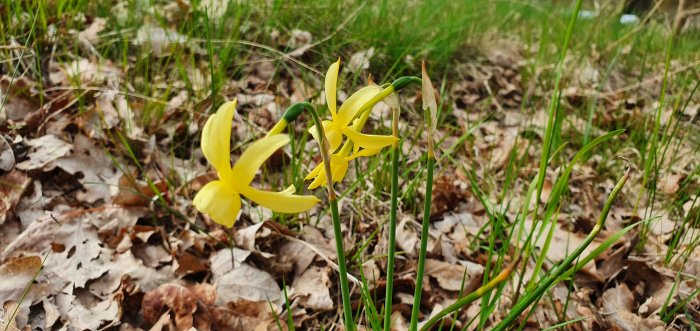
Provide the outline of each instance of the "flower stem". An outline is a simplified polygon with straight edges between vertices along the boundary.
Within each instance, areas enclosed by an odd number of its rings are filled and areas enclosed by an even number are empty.
[[[611,192],[595,225],[590,233],[578,247],[558,265],[543,279],[539,283],[535,289],[528,293],[520,300],[515,304],[507,316],[497,325],[491,330],[502,331],[509,327],[519,317],[521,313],[542,296],[545,291],[550,288],[553,283],[561,278],[558,278],[569,269],[569,265],[580,256],[595,238],[602,229],[611,207],[617,196],[629,178],[631,169],[628,169],[624,176],[618,182]]]
[[[391,328],[391,316],[392,310],[393,288],[394,268],[396,232],[398,201],[398,185],[399,149],[400,143],[398,130],[399,108],[393,109],[393,117],[392,126],[393,136],[398,140],[392,144],[392,161],[391,184],[391,205],[389,219],[389,243],[387,259],[387,273],[384,318],[384,330],[389,331]]]
[[[333,183],[330,163],[329,146],[319,117],[313,106],[308,103],[304,102],[298,104],[308,110],[311,115],[318,131],[319,143],[327,179],[328,198],[331,209],[338,263],[344,316],[344,323],[347,331],[354,331],[355,328],[350,300],[349,286],[347,272],[342,232],[341,230],[337,197],[333,188]]]
[[[413,331],[417,330],[417,326],[420,309],[421,298],[424,273],[426,256],[428,238],[429,234],[429,225],[431,206],[433,182],[433,175],[435,159],[434,154],[429,153],[427,161],[427,174],[425,190],[425,194],[424,209],[421,234],[421,240],[417,270],[416,281],[414,296],[414,300],[409,330]]]

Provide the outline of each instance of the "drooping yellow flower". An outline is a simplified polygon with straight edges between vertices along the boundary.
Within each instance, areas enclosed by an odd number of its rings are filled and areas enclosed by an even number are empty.
[[[272,192],[260,190],[250,186],[257,171],[263,164],[275,151],[290,142],[287,134],[275,134],[256,141],[247,148],[232,168],[230,161],[230,147],[231,125],[235,111],[236,100],[224,104],[207,120],[202,133],[201,147],[205,157],[217,171],[219,179],[208,183],[198,192],[193,201],[194,206],[200,211],[209,215],[215,222],[230,227],[234,224],[241,207],[241,201],[240,194],[257,203],[276,212],[285,213],[299,213],[310,209],[320,200],[314,196],[308,195],[302,196],[294,194],[295,189],[293,185],[281,192]]]
[[[365,157],[374,155],[380,152],[382,148],[361,148],[347,141],[342,148],[336,152],[330,155],[331,161],[332,181],[337,182],[342,181],[346,174],[349,166],[349,161],[359,157]],[[326,172],[324,162],[320,162],[304,179],[309,180],[313,179],[308,188],[313,189],[319,186],[327,186]],[[369,116],[369,112],[366,112],[353,122],[352,129],[356,131],[363,127]]]
[[[389,145],[396,141],[395,137],[391,136],[364,134],[357,129],[350,127],[350,123],[359,116],[364,106],[383,91],[378,85],[369,85],[352,94],[341,106],[337,111],[336,99],[337,81],[340,64],[340,59],[329,67],[325,79],[325,92],[326,100],[331,116],[331,120],[326,120],[322,121],[323,128],[330,147],[330,152],[336,151],[340,146],[343,140],[343,135],[347,136],[355,145],[362,148],[375,149],[380,149]],[[313,126],[308,130],[318,142],[319,140],[315,126]]]

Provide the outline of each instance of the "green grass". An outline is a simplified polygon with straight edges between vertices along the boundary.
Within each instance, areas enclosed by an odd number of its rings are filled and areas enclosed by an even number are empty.
[[[139,110],[136,121],[150,135],[162,135],[166,125],[161,120],[166,114],[188,126],[193,120],[201,123],[208,110],[234,95],[226,84],[247,77],[253,64],[268,60],[275,69],[264,86],[275,94],[281,94],[280,81],[297,79],[311,84],[320,79],[330,63],[341,57],[345,65],[356,52],[375,48],[369,71],[379,84],[403,75],[417,75],[419,60],[427,59],[433,78],[442,84],[439,123],[446,136],[459,137],[458,143],[438,149],[436,175],[451,175],[458,168],[468,176],[471,193],[485,205],[489,221],[471,241],[471,248],[488,256],[484,281],[485,285],[507,266],[506,257],[515,250],[524,249],[537,277],[516,286],[533,294],[539,280],[553,275],[543,267],[555,265],[546,258],[546,249],[522,248],[522,237],[551,237],[562,209],[576,197],[568,188],[574,163],[589,165],[601,180],[618,180],[629,164],[636,170],[622,194],[624,207],[638,196],[643,218],[640,246],[648,239],[650,221],[666,211],[677,216],[687,202],[695,212],[679,217],[663,261],[670,267],[681,267],[700,243],[698,202],[700,166],[690,171],[676,167],[685,148],[700,145],[700,128],[688,120],[689,105],[698,104],[698,55],[700,31],[687,31],[672,40],[667,18],[652,18],[642,29],[618,24],[619,5],[605,1],[603,14],[595,19],[580,19],[572,27],[568,47],[562,47],[573,3],[557,1],[327,1],[232,1],[221,16],[209,13],[194,0],[189,11],[180,10],[178,19],[172,19],[165,8],[171,1],[124,1],[123,14],[115,14],[113,1],[62,0],[50,1],[11,1],[0,6],[0,44],[27,46],[20,51],[0,48],[0,70],[14,79],[25,75],[40,83],[48,77],[47,62],[68,63],[79,57],[111,62],[126,74],[119,88]],[[467,110],[480,120],[466,123],[455,118],[450,87],[463,78],[456,65],[480,61],[494,41],[509,41],[522,50],[522,114],[549,111],[550,125],[528,122],[520,124],[517,140],[527,147],[511,151],[505,169],[491,172],[490,165],[475,159],[479,130],[495,119],[489,98]],[[369,215],[364,209],[377,209],[380,216],[389,213],[378,201],[389,201],[391,153],[389,149],[361,164],[356,162],[349,167],[356,180],[341,184],[340,199],[347,199],[347,210]],[[400,155],[400,212],[417,215],[421,212],[426,159]],[[293,155],[282,177],[264,173],[276,189],[291,184],[302,189],[308,165],[297,160],[310,160],[304,148],[310,137],[301,124],[291,129]],[[169,56],[155,56],[148,46],[135,44],[139,29],[145,24],[172,30],[187,38],[187,43],[168,46]],[[141,168],[137,177],[154,185],[146,173],[155,166],[141,163],[124,126],[115,128],[107,148],[120,162]],[[407,104],[401,118],[410,124],[400,132],[406,146],[423,151],[425,147],[421,133],[426,128],[420,108]],[[174,135],[167,152],[195,164],[199,134]],[[365,251],[377,241],[378,229],[370,235],[356,236],[349,267],[354,273],[361,262],[382,258]],[[109,23],[93,50],[81,46],[75,35],[97,17],[106,18]],[[656,189],[661,174],[679,170],[687,174],[676,194],[668,197]],[[497,308],[505,283],[481,298],[482,312],[475,321],[482,328],[488,326],[489,314]],[[376,329],[381,324],[375,292],[362,291],[366,309],[359,319]],[[313,46],[299,56],[289,57],[294,48],[290,37],[296,29],[310,32]],[[88,86],[76,86],[75,116],[81,116],[95,99]],[[603,86],[608,82],[629,96],[648,103],[630,110]],[[365,72],[341,74],[341,90],[350,91],[365,84]],[[580,86],[578,78],[587,65],[597,69],[601,77],[599,86]],[[569,87],[590,90],[581,103],[557,95]],[[168,113],[166,103],[182,90],[189,94],[184,106]],[[528,217],[544,220],[541,232],[526,234],[523,224]],[[545,204],[539,198],[545,178],[556,185],[551,197]],[[605,132],[627,131],[590,150],[591,144]],[[275,219],[295,229],[300,219],[276,214]],[[264,131],[242,115],[252,138]],[[171,195],[181,184],[174,174],[166,174]],[[186,220],[161,198],[157,203],[177,217]],[[666,308],[664,319],[670,321],[668,313],[681,311],[682,305]],[[660,119],[670,108],[672,120],[664,125]],[[574,265],[573,270],[596,257],[589,255]],[[391,128],[378,125],[375,133],[389,134]],[[196,70],[206,82],[203,89],[192,72]],[[331,212],[327,210],[308,221],[313,224]],[[312,92],[311,103],[320,101],[321,90]],[[412,97],[416,88],[403,92],[403,102]],[[519,212],[514,221],[507,216],[512,208]],[[530,267],[525,264],[516,271],[522,275]],[[247,141],[237,142],[235,154]],[[573,323],[561,317],[560,326]],[[652,112],[648,111],[655,100],[659,102]],[[568,270],[558,281],[572,276]]]

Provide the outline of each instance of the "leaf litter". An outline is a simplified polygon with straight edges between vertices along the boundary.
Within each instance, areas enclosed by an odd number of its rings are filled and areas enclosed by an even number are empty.
[[[196,99],[208,90],[211,79],[196,65],[185,69],[192,78],[192,91],[178,81],[174,91],[162,92],[163,117],[140,122],[145,110],[144,100],[122,90],[127,78],[125,69],[95,57],[76,58],[65,63],[49,62],[50,75],[45,87],[91,87],[95,90],[48,92],[31,79],[2,77],[2,93],[9,96],[0,123],[4,133],[0,136],[0,262],[2,322],[18,328],[93,330],[112,327],[127,330],[197,329],[276,330],[275,318],[291,314],[296,327],[314,328],[337,317],[339,296],[331,225],[318,208],[298,226],[284,225],[255,206],[245,206],[239,222],[230,232],[195,214],[188,200],[209,175],[198,150],[171,150],[171,146],[195,142],[209,106],[206,99]],[[690,199],[675,213],[668,213],[651,223],[649,244],[640,252],[634,251],[641,234],[634,229],[583,268],[569,285],[559,284],[552,289],[553,299],[536,305],[525,325],[539,329],[557,324],[567,302],[572,301],[563,314],[569,319],[584,318],[570,327],[581,331],[598,328],[653,330],[664,329],[663,310],[683,303],[691,318],[677,317],[674,326],[687,326],[699,317],[696,279],[700,276],[700,252],[691,238],[697,238],[697,227],[679,222],[700,212]],[[547,93],[523,86],[521,73],[530,56],[513,41],[499,41],[461,59],[449,81],[446,99],[452,106],[438,135],[452,143],[456,141],[447,127],[471,128],[481,118],[488,117],[461,146],[455,146],[456,156],[488,184],[502,185],[512,159],[536,160],[538,153],[527,145],[542,139],[544,126],[543,111],[520,111],[524,96],[541,96]],[[435,185],[422,309],[425,318],[483,284],[488,252],[471,242],[491,236],[487,211],[475,194],[465,170],[443,161]],[[222,90],[227,98],[238,97],[245,123],[233,123],[235,142],[246,141],[273,125],[286,105],[308,99],[321,85],[317,79],[300,80],[298,70],[291,75],[276,71],[272,63],[257,55],[245,66],[243,79],[228,81]],[[595,157],[573,170],[570,201],[559,211],[544,268],[550,268],[574,249],[593,225],[610,185],[613,164]],[[363,201],[370,212],[343,224],[348,256],[360,256],[349,273],[367,277],[370,293],[381,294],[385,285],[385,227],[378,220],[388,208],[380,203]],[[420,219],[403,209],[397,234],[397,274],[393,315],[399,331],[410,317]],[[133,45],[150,49],[154,58],[169,57],[176,47],[186,47],[198,54],[199,46],[169,28],[146,23],[136,33]],[[682,141],[676,168],[662,175],[657,187],[670,199],[688,190],[688,172],[698,162]],[[601,104],[609,109],[621,106],[634,109],[593,119],[602,130],[615,121],[633,119],[644,103],[623,92],[610,94]],[[605,233],[588,251],[619,230],[645,216],[632,214],[632,194],[628,191],[611,215]],[[587,97],[590,85],[600,84],[600,64],[587,63],[566,96],[568,104]],[[685,262],[664,266],[659,258],[678,231],[683,232],[680,249],[691,248]],[[294,30],[289,38],[293,57],[304,57],[315,38],[307,31]],[[354,74],[367,73],[376,50],[371,48],[355,52],[346,68]],[[87,46],[99,43],[106,22],[98,17],[76,36]],[[449,322],[461,327],[478,314],[481,303],[474,303]],[[496,323],[511,300],[505,298],[489,320]],[[540,200],[545,205],[551,193],[553,178],[548,178]],[[564,123],[564,133],[577,128],[583,119],[575,117]],[[408,165],[420,161],[420,152],[406,150]],[[352,201],[341,201],[348,215],[357,208]],[[619,82],[611,80],[603,91],[619,91]],[[503,207],[504,218],[515,219],[514,211]],[[76,100],[87,102],[88,111],[80,112]],[[525,230],[541,225],[527,219]],[[418,149],[426,148],[420,135],[415,143]],[[677,270],[696,278],[676,278]],[[508,286],[503,297],[513,296],[515,289]],[[418,117],[411,108],[407,115],[414,123]],[[359,295],[355,293],[353,306],[360,307]],[[19,304],[19,298],[28,286],[29,293]],[[285,295],[289,298],[291,311],[286,312]],[[420,96],[407,98],[417,106]],[[533,274],[517,275],[527,282]],[[489,201],[500,201],[492,192]],[[16,307],[19,314],[8,319]],[[535,247],[543,247],[542,236]]]

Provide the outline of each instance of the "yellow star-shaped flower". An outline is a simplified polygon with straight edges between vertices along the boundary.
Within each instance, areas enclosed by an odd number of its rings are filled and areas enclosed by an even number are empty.
[[[232,168],[230,161],[230,147],[231,125],[235,111],[236,100],[224,104],[207,120],[202,133],[201,145],[204,155],[217,171],[219,179],[208,183],[198,192],[193,201],[194,206],[200,211],[209,215],[215,222],[229,227],[233,226],[241,207],[241,201],[240,194],[257,203],[276,212],[285,213],[299,213],[309,210],[320,200],[312,195],[294,195],[295,189],[293,185],[281,192],[272,192],[256,189],[250,185],[257,171],[263,164],[275,151],[290,142],[287,134],[275,134],[256,141],[247,148]]]
[[[336,106],[337,81],[340,64],[340,59],[329,67],[325,79],[325,92],[326,100],[331,116],[331,120],[326,120],[322,121],[323,128],[330,147],[330,152],[336,151],[340,146],[343,139],[343,135],[347,136],[356,146],[369,149],[380,149],[390,145],[397,140],[392,136],[364,134],[349,126],[351,122],[360,115],[363,107],[383,90],[377,85],[369,85],[359,90],[348,98],[337,111],[337,104]],[[313,126],[308,130],[318,142],[319,140],[315,126]]]

